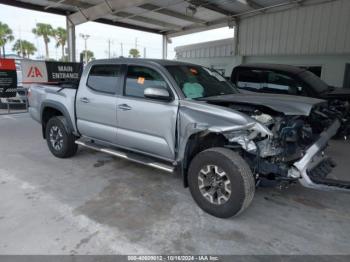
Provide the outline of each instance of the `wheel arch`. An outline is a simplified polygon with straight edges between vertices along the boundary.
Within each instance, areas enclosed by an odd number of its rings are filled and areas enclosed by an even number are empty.
[[[188,168],[194,156],[203,151],[210,148],[215,147],[224,147],[224,145],[228,144],[228,141],[222,133],[211,132],[205,131],[200,131],[190,135],[187,140],[185,145],[182,159],[181,164],[181,175],[182,173],[184,187],[188,187],[188,178],[187,174]]]
[[[76,132],[75,131],[72,121],[68,112],[66,108],[62,104],[55,101],[47,101],[43,103],[42,102],[40,113],[40,118],[42,126],[42,134],[44,139],[46,138],[45,131],[46,125],[50,118],[51,118],[55,116],[64,116],[67,121],[67,125],[68,131],[72,132]]]

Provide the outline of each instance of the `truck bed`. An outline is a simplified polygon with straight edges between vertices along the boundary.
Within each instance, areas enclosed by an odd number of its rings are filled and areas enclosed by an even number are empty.
[[[63,88],[59,85],[51,85],[33,84],[30,88],[28,100],[29,104],[29,111],[33,117],[36,121],[41,122],[41,112],[45,105],[45,103],[49,103],[58,107],[57,109],[63,110],[68,115],[70,119],[75,119],[75,98],[77,89],[69,88]],[[75,121],[72,121],[73,127],[75,132],[77,130],[76,126]]]

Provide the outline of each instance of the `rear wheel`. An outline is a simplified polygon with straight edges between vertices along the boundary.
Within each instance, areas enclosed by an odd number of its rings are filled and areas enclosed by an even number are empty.
[[[62,116],[58,116],[50,119],[49,120],[46,126],[45,133],[48,146],[51,153],[57,157],[62,158],[67,158],[73,156],[77,151],[78,146],[75,143],[75,136],[70,132],[67,124],[67,120]]]
[[[247,164],[237,153],[225,148],[211,148],[198,154],[193,160],[190,165],[188,175],[188,180],[189,186],[192,196],[198,205],[206,212],[214,216],[222,218],[227,218],[238,214],[248,207],[252,200],[255,192],[255,180],[251,171]]]

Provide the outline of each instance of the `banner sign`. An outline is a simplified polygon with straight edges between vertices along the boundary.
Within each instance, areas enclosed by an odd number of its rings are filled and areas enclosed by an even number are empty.
[[[21,60],[22,76],[22,84],[41,83],[47,83],[48,81],[46,66],[45,61],[41,61],[23,60],[22,62]]]
[[[17,86],[17,77],[15,61],[14,59],[0,59],[0,98],[7,98],[14,97],[16,96]]]
[[[81,76],[82,68],[82,64],[80,63],[64,62],[54,62],[48,61],[47,63],[46,61],[46,66],[48,74],[48,82],[60,82],[66,80],[79,80]]]
[[[82,63],[63,62],[45,61],[36,61],[26,60],[21,62],[23,79],[23,84],[42,83],[53,83],[51,84],[67,81],[75,81],[80,79],[83,67]]]

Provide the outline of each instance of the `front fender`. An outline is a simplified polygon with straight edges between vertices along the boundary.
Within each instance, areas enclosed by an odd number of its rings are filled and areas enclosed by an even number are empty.
[[[178,118],[178,143],[179,147],[178,150],[177,161],[181,162],[184,160],[186,148],[189,139],[193,134],[200,133],[204,134],[207,133],[215,133],[220,134],[232,131],[245,130],[253,126],[257,123],[254,119],[242,113],[232,109],[224,107],[208,104],[204,102],[189,100],[182,100],[180,102]]]

